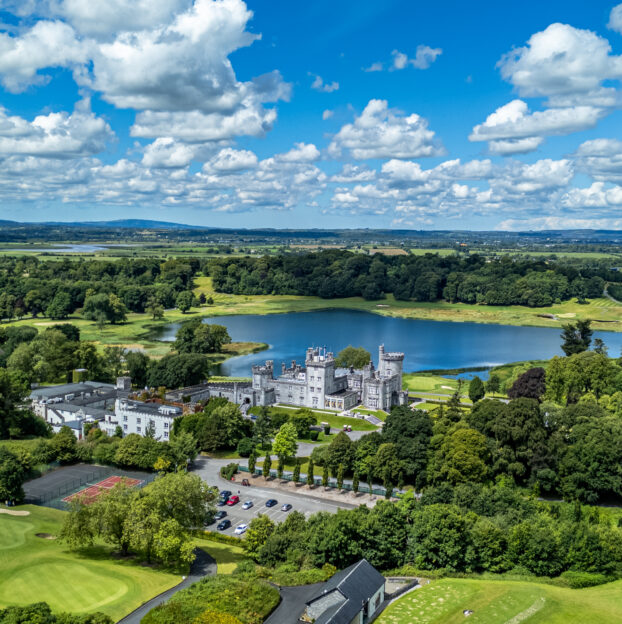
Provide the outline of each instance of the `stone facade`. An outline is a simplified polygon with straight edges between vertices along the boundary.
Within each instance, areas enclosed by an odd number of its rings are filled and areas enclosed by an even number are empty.
[[[386,353],[382,344],[379,349],[378,369],[371,363],[360,370],[337,368],[333,354],[321,348],[307,348],[304,368],[293,360],[289,368],[283,363],[279,377],[274,377],[274,363],[268,360],[265,365],[252,367],[252,390],[258,394],[253,397],[253,404],[262,405],[280,403],[315,409],[329,409],[346,410],[361,404],[368,409],[390,410],[393,406],[407,403],[407,393],[402,391],[402,369],[404,354],[395,352]]]

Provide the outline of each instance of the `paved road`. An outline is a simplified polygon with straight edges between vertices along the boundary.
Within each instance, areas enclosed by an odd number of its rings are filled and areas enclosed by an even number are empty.
[[[324,583],[315,583],[317,584],[294,587],[284,587],[280,589],[281,602],[272,614],[268,618],[264,624],[292,624],[298,621],[298,617],[302,614],[303,608],[306,602],[315,596],[320,590]]]
[[[326,500],[322,498],[296,494],[295,492],[284,492],[280,490],[253,485],[245,488],[237,483],[229,483],[220,477],[219,471],[221,466],[227,464],[229,460],[219,460],[202,457],[198,457],[192,472],[198,473],[209,485],[217,486],[220,490],[227,489],[236,495],[240,492],[240,503],[233,506],[224,506],[217,509],[227,512],[227,518],[231,520],[232,526],[223,532],[230,535],[234,534],[234,528],[240,524],[247,524],[260,513],[268,516],[275,522],[282,522],[287,516],[287,512],[281,511],[281,505],[288,503],[292,505],[292,509],[301,512],[307,517],[319,511],[325,511],[336,512],[339,508],[352,509],[355,505]],[[269,498],[278,500],[278,505],[269,508],[264,505]],[[242,503],[248,500],[253,501],[253,507],[247,510],[242,509]],[[208,528],[216,530],[216,523]]]
[[[142,618],[152,609],[168,600],[173,595],[179,591],[189,586],[207,575],[215,575],[217,571],[216,561],[201,549],[196,549],[195,552],[197,556],[191,568],[189,575],[176,586],[170,589],[142,605],[137,609],[119,621],[118,624],[140,624]]]

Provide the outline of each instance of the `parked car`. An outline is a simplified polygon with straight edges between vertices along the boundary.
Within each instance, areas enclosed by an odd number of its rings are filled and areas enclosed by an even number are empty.
[[[219,510],[221,511],[217,511],[214,517],[215,522],[216,521],[221,520],[227,516],[227,512],[223,510]]]
[[[235,495],[233,495],[228,499],[226,503],[228,506],[232,506],[238,503],[239,501],[239,496]]]
[[[217,525],[217,529],[221,531],[225,530],[230,527],[231,527],[231,521],[228,519],[224,519]]]
[[[248,527],[248,525],[244,524],[239,524],[234,531],[235,534],[237,535],[241,535],[245,533]]]
[[[232,492],[227,490],[222,490],[220,493],[220,498],[228,499],[232,494]]]
[[[267,508],[268,507],[272,507],[278,504],[278,501],[275,499],[268,499],[265,504]]]
[[[254,504],[251,500],[248,500],[243,503],[242,508],[246,510],[251,508],[255,505]]]
[[[219,498],[216,503],[217,508],[218,507],[221,507],[225,505],[227,503],[228,499],[223,498]]]
[[[282,505],[281,510],[282,511],[286,512],[292,509],[292,505],[288,503]]]

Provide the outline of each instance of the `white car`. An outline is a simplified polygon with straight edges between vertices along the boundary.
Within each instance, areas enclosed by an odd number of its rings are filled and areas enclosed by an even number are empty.
[[[240,524],[235,528],[234,533],[236,535],[241,535],[245,533],[249,525],[245,524]]]
[[[253,503],[251,500],[248,500],[244,502],[242,506],[242,509],[246,510],[252,508],[254,504]]]

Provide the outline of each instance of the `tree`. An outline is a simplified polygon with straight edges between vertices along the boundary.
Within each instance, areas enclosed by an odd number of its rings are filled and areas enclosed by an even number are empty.
[[[353,475],[352,482],[352,491],[356,494],[358,493],[359,489],[359,475],[358,471],[355,471]]]
[[[18,460],[17,456],[5,448],[0,446],[0,501],[5,501],[20,502],[24,499],[23,482],[25,481],[26,475],[23,466]]]
[[[477,375],[470,381],[468,392],[470,400],[474,403],[484,398],[485,394],[485,390],[484,385],[481,379]]]
[[[486,384],[486,391],[493,395],[500,391],[500,380],[498,375],[494,373],[491,373],[488,380]]]
[[[262,473],[264,478],[268,478],[270,476],[270,472],[272,463],[272,460],[270,454],[267,454],[263,464]]]
[[[546,385],[545,380],[546,374],[544,368],[536,367],[528,370],[520,375],[514,382],[508,391],[508,395],[511,399],[520,398],[540,399],[544,394],[546,390]]]
[[[194,302],[194,294],[190,291],[183,291],[179,293],[176,299],[176,307],[184,314],[190,310]]]
[[[77,441],[73,432],[68,426],[64,425],[55,436],[51,439],[51,446],[58,461],[62,464],[69,464],[74,463],[77,459]]]
[[[463,571],[472,556],[472,549],[469,528],[477,516],[471,513],[464,515],[460,513],[459,509],[451,505],[439,504],[431,504],[423,507],[412,514],[412,526],[408,542],[407,554],[408,560],[421,569],[434,569],[443,568],[453,571]]]
[[[235,449],[242,438],[247,437],[251,430],[252,423],[243,417],[238,406],[232,403],[226,403],[211,410],[206,410],[202,425],[203,429],[199,434],[199,442],[203,449],[207,451],[214,451],[222,449]]]
[[[326,488],[329,484],[329,468],[327,464],[326,463],[323,467],[322,485]]]
[[[591,320],[580,320],[575,324],[570,324],[562,325],[563,331],[561,335],[563,340],[562,349],[567,356],[585,351],[589,348],[593,331],[591,328]]]
[[[45,315],[52,319],[58,320],[67,318],[72,309],[72,304],[71,299],[68,293],[62,291],[58,291],[46,309]]]
[[[201,354],[187,353],[189,354],[170,354],[165,356],[159,360],[152,360],[147,371],[147,384],[151,387],[158,387],[163,386],[167,388],[177,388],[201,383],[207,379],[209,368],[209,363],[206,357]]]
[[[317,424],[317,417],[310,409],[306,408],[301,409],[297,410],[289,416],[289,421],[293,424],[296,429],[298,439],[299,438],[308,438],[310,427]]]
[[[125,363],[129,377],[131,377],[133,385],[139,388],[145,387],[147,383],[147,372],[150,360],[150,359],[145,353],[138,351],[130,351],[125,354]]]
[[[339,464],[337,475],[337,488],[339,489],[343,489],[344,473],[345,469],[343,464]]]
[[[169,449],[176,467],[185,466],[196,458],[197,454],[197,441],[190,433],[182,431],[171,436],[169,443]]]
[[[362,347],[356,348],[350,345],[341,351],[340,351],[336,358],[335,362],[336,366],[347,368],[361,369],[371,361],[371,354]]]
[[[251,520],[248,527],[243,540],[242,545],[246,553],[252,558],[257,560],[259,552],[269,538],[275,531],[275,523],[266,515],[260,514]]]
[[[102,493],[91,507],[94,514],[99,536],[106,542],[111,544],[120,550],[123,555],[127,555],[129,548],[129,542],[125,527],[133,500],[137,495],[137,491],[128,486],[124,482],[120,482],[111,489]]]
[[[313,486],[314,484],[314,463],[312,459],[309,459],[309,461],[307,471],[307,485],[309,486]]]
[[[102,293],[89,295],[85,300],[82,313],[85,318],[99,323],[102,319],[108,321],[113,324],[126,320],[127,309],[119,297],[113,293],[108,294]]]
[[[251,476],[255,474],[256,458],[255,452],[253,451],[252,451],[248,458],[248,466],[249,472]]]
[[[265,449],[266,444],[270,443],[272,432],[272,425],[269,410],[266,406],[259,407],[259,413],[255,422],[254,433],[260,444]]]
[[[60,534],[60,538],[68,544],[70,548],[75,550],[93,545],[96,535],[96,524],[95,520],[94,509],[89,505],[87,500],[82,500],[78,497],[71,501],[70,506],[70,511],[65,517]]]
[[[272,451],[275,454],[281,459],[283,459],[295,456],[298,446],[296,441],[297,439],[297,434],[295,426],[292,423],[288,422],[281,426],[276,436],[273,444]]]
[[[154,298],[149,299],[149,300],[145,310],[148,314],[150,314],[153,320],[161,320],[164,316],[164,307]]]
[[[300,471],[301,465],[300,458],[296,458],[296,460],[294,466],[292,477],[292,481],[295,483],[299,483],[300,479]]]
[[[284,460],[283,456],[278,458],[277,469],[277,475],[278,479],[282,479],[283,475],[284,467]]]

